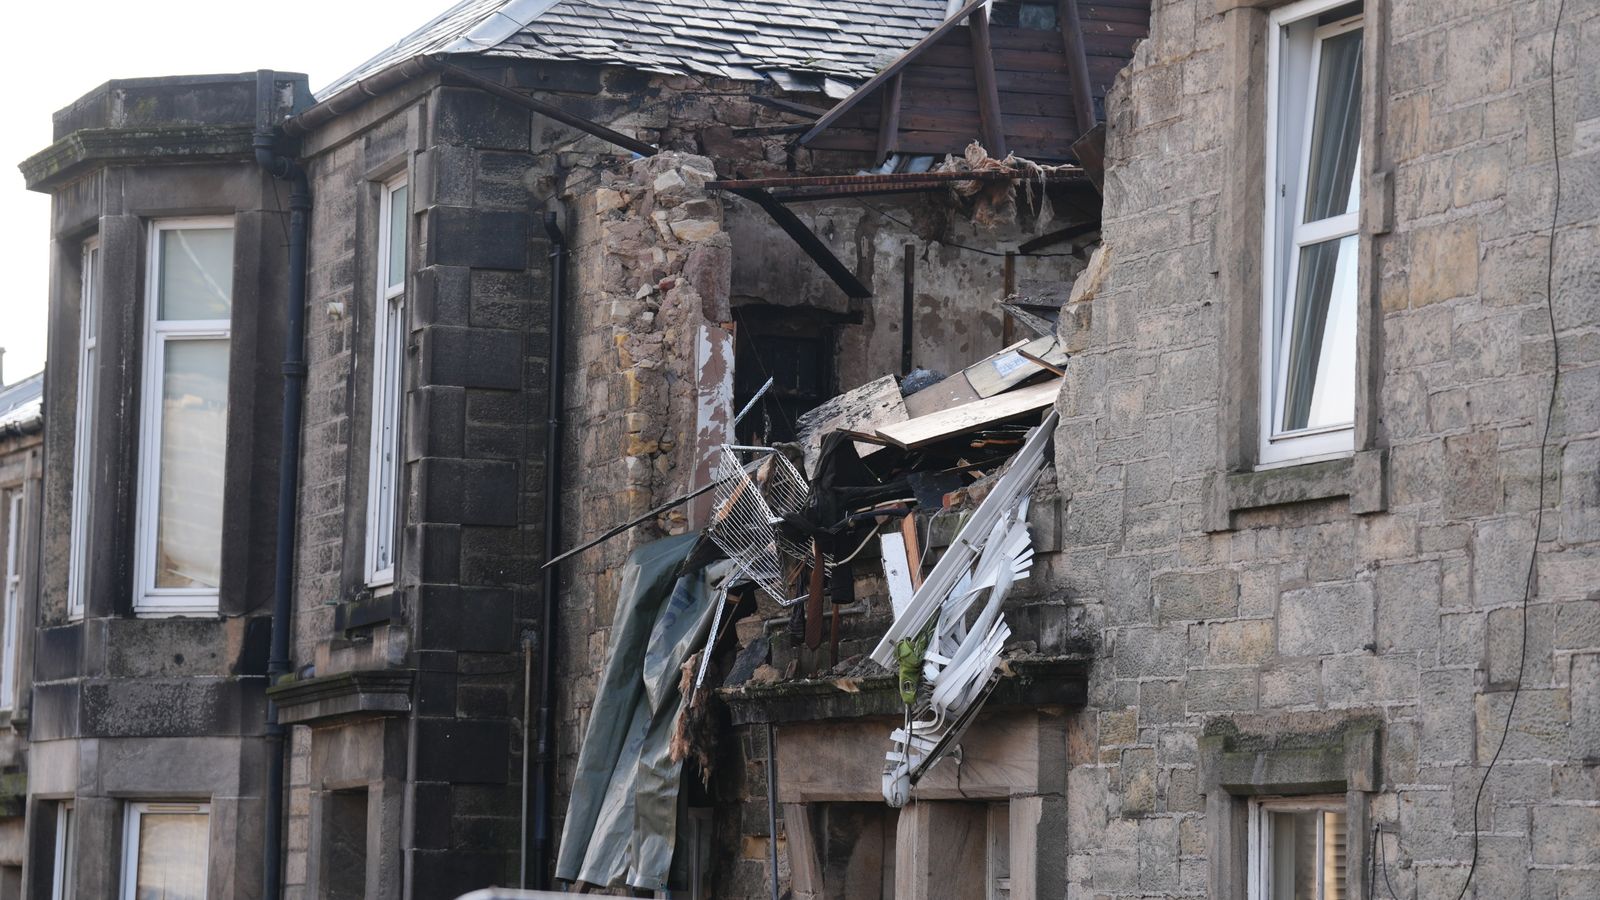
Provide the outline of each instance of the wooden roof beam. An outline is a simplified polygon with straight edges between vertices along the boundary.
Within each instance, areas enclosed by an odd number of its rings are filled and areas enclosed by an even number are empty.
[[[972,0],[959,11],[953,15],[847,97],[842,100],[817,121],[810,130],[795,140],[794,146],[803,146],[829,127],[867,96],[893,78],[918,56],[963,22],[975,10],[984,8],[988,0]]]
[[[875,159],[880,164],[892,153],[898,151],[899,125],[902,97],[902,77],[897,73],[888,83],[881,99],[881,103]]]
[[[994,66],[987,8],[981,4],[969,14],[968,23],[973,55],[973,71],[977,95],[982,136],[985,147],[990,157],[1001,160],[1007,156],[1007,150],[997,83]]]
[[[1093,98],[1081,21],[1076,0],[1058,0],[1058,23],[1062,31],[1065,53],[1078,132],[1078,136],[1082,136],[1098,124],[1094,109]]]
[[[732,189],[735,194],[757,204],[770,216],[831,279],[848,297],[860,299],[872,296],[872,292],[794,212],[762,188]]]

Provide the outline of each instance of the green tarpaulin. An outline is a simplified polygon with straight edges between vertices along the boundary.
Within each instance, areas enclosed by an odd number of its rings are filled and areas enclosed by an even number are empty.
[[[556,872],[559,879],[609,887],[623,884],[649,890],[666,890],[677,835],[681,765],[670,760],[669,744],[683,701],[679,686],[681,664],[704,644],[722,579],[729,573],[729,563],[718,563],[679,578],[674,577],[699,536],[690,534],[660,540],[636,549],[625,565],[607,660],[582,745],[562,836]]]

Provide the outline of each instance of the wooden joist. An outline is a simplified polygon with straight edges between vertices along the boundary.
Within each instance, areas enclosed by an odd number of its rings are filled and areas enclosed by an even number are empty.
[[[897,151],[902,97],[902,77],[897,74],[888,82],[881,100],[875,160],[881,163],[888,155]]]
[[[1085,42],[1078,7],[1076,0],[1059,0],[1058,13],[1058,22],[1062,30],[1066,58],[1072,91],[1071,92],[1079,135],[1086,133],[1097,124],[1093,103]]]
[[[758,188],[733,190],[736,194],[757,204],[771,217],[830,278],[848,297],[862,299],[872,296],[872,292],[795,213],[765,190]]]
[[[969,15],[969,32],[973,53],[973,76],[977,91],[979,112],[983,141],[989,156],[1003,160],[1007,154],[1006,142],[986,7],[980,6]]]

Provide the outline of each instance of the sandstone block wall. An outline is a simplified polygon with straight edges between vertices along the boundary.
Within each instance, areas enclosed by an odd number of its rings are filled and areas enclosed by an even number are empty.
[[[1227,508],[1241,416],[1253,415],[1256,347],[1239,333],[1259,300],[1259,215],[1247,207],[1259,203],[1264,10],[1223,0],[1172,0],[1156,4],[1151,33],[1110,97],[1103,270],[1063,324],[1077,347],[1061,398],[1056,467],[1069,501],[1054,586],[1074,610],[1074,628],[1096,645],[1089,707],[1071,725],[1068,844],[1038,851],[1067,853],[1072,897],[1206,896],[1229,869],[1213,840],[1222,830],[1199,736],[1206,725],[1234,721],[1283,741],[1305,733],[1308,714],[1323,723],[1377,717],[1378,784],[1351,795],[1368,822],[1351,839],[1352,854],[1379,853],[1376,897],[1455,898],[1471,861],[1475,796],[1516,696],[1516,714],[1478,812],[1477,897],[1526,898],[1599,896],[1600,754],[1600,498],[1600,306],[1593,291],[1600,268],[1600,88],[1581,50],[1600,30],[1600,8],[1570,1],[1556,48],[1556,127],[1550,130],[1549,59],[1555,3],[1367,2],[1364,219],[1362,454],[1343,484],[1293,503]],[[1554,239],[1555,333],[1562,373],[1548,446],[1540,449],[1554,354],[1546,311],[1545,260]],[[1554,147],[1562,154],[1562,200],[1552,238]],[[1535,536],[1542,452],[1545,517]],[[1532,558],[1531,596],[1523,628],[1522,596]],[[1363,490],[1387,490],[1381,502],[1357,502]]]

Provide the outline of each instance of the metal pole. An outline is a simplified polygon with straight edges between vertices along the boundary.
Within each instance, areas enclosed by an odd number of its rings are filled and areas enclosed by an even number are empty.
[[[766,770],[770,860],[771,872],[771,900],[780,900],[780,891],[778,865],[776,810],[776,784],[777,776],[776,753],[776,734],[774,726],[769,722],[766,726],[767,749]]]

